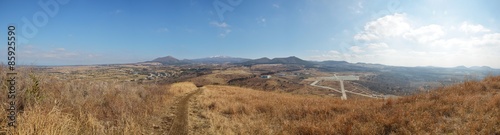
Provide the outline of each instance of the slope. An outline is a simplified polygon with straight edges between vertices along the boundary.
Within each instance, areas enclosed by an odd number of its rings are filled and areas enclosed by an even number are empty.
[[[206,86],[206,90],[199,97],[201,109],[210,122],[210,126],[206,126],[212,134],[425,134],[429,133],[446,134],[500,134],[500,77],[489,77],[481,81],[470,81],[455,85],[434,90],[430,92],[396,99],[383,100],[371,99],[362,99],[342,101],[335,98],[301,95],[295,95],[286,93],[268,92],[229,86]]]

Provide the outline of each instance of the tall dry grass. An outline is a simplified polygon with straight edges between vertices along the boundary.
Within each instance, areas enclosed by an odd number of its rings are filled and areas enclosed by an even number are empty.
[[[167,117],[167,112],[174,103],[176,97],[197,89],[195,85],[191,83],[179,83],[171,85],[142,85],[134,83],[121,82],[112,80],[108,81],[84,80],[62,80],[49,75],[36,73],[29,69],[19,69],[17,77],[17,106],[19,110],[17,120],[17,128],[12,128],[4,127],[8,124],[5,116],[7,116],[6,111],[0,111],[0,118],[1,130],[10,134],[122,134],[162,134],[162,129],[167,127],[161,127],[163,118]],[[2,104],[2,108],[8,108],[7,100],[7,96],[0,96],[0,101]],[[0,67],[0,80],[6,80],[6,75],[5,68]],[[5,81],[2,81],[2,93],[7,93],[7,85]]]
[[[435,90],[431,92],[396,99],[380,100],[368,99],[350,100],[344,101],[326,97],[295,95],[283,93],[267,92],[228,86],[207,86],[203,93],[199,98],[203,112],[209,119],[210,123],[208,130],[210,134],[426,134],[430,133],[443,134],[500,134],[500,77],[488,77],[483,82],[471,81],[456,85]]]

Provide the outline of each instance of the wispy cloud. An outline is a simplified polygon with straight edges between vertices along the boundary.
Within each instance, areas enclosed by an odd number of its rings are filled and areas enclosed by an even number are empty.
[[[362,1],[358,1],[354,6],[350,6],[349,9],[353,10],[351,11],[357,14],[359,14],[363,13],[363,9],[364,9],[363,3]]]
[[[66,51],[66,49],[64,48],[56,48],[55,51]]]
[[[258,24],[262,24],[265,25],[267,21],[266,18],[262,17],[258,18],[256,18]]]
[[[123,12],[122,10],[118,9],[114,11],[115,14],[119,14]]]
[[[225,37],[233,30],[227,29],[226,29],[218,35],[221,37]]]
[[[230,25],[225,22],[221,22],[221,23],[213,21],[209,23],[211,24],[210,25],[218,28],[219,30],[219,37],[223,37],[223,38],[227,36],[227,35],[233,31],[230,29]]]
[[[157,32],[164,33],[165,32],[169,32],[169,29],[164,27],[165,28],[161,28],[157,29]]]
[[[28,46],[23,47],[21,53],[20,51],[20,55],[23,55],[24,58],[29,59],[33,59],[46,61],[63,60],[77,60],[84,59],[88,58],[85,56],[89,56],[91,55],[96,56],[96,54],[87,54],[76,51],[70,51],[65,48],[53,48],[48,50],[44,48],[39,48],[32,45],[28,45]]]
[[[485,28],[481,25],[477,24],[478,25],[470,24],[467,22],[463,22],[461,26],[460,25],[460,30],[467,33],[471,33],[471,34],[475,33],[490,32],[491,30]]]
[[[221,28],[226,28],[231,27],[225,22],[220,23],[218,22],[213,21],[209,23],[212,24],[210,25]]]
[[[280,8],[280,5],[278,4],[273,4],[272,6],[275,8]]]

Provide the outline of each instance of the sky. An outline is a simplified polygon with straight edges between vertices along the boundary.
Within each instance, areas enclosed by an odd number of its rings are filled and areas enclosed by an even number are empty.
[[[270,58],[296,56],[303,59],[317,61],[329,60],[370,63],[400,66],[436,66],[440,67],[473,66],[488,66],[500,69],[500,7],[500,0],[379,0],[375,1],[361,0],[16,0],[0,0],[0,38],[3,43],[7,43],[7,26],[16,25],[17,41],[16,55],[18,64],[29,65],[74,65],[132,63],[150,60],[158,57],[171,56],[181,59],[203,58],[213,56],[228,56],[254,59],[264,57]],[[7,47],[1,47],[0,56],[7,57]],[[8,59],[1,59],[1,63],[6,63]]]

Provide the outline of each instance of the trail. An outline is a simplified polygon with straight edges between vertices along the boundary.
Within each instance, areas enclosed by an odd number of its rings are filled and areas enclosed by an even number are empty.
[[[196,94],[201,92],[201,89],[199,89],[189,94],[181,99],[177,104],[177,110],[175,110],[175,114],[176,116],[174,120],[173,124],[169,132],[170,135],[187,135],[189,130],[188,129],[188,117],[189,99]]]

